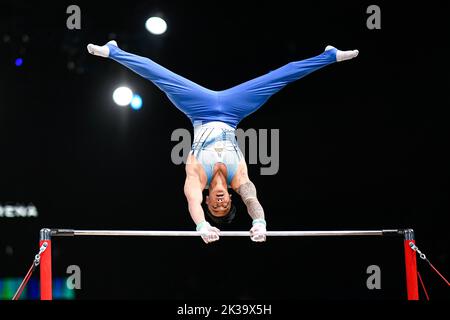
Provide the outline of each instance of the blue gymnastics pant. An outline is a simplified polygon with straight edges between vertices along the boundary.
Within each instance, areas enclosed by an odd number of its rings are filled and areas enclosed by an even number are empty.
[[[271,96],[279,91],[288,84],[336,61],[336,49],[328,50],[317,56],[304,60],[291,62],[266,74],[223,91],[214,91],[201,86],[161,66],[150,59],[126,52],[113,45],[108,44],[110,51],[109,57],[130,69],[144,78],[152,82],[167,95],[170,101],[190,119],[192,124],[216,121],[221,121],[235,128],[241,120],[261,107]]]

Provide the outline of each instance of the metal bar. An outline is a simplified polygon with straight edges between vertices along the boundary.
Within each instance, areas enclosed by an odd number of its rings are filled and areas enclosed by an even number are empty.
[[[81,230],[59,229],[52,229],[52,236],[164,236],[179,237],[200,236],[201,234],[196,231],[152,231],[130,230]],[[389,234],[395,231],[390,229],[391,230],[356,230],[334,231],[268,231],[266,236],[271,237],[302,236],[306,237],[325,236],[382,236],[386,234]],[[219,236],[230,237],[249,237],[250,235],[249,231],[221,231]]]

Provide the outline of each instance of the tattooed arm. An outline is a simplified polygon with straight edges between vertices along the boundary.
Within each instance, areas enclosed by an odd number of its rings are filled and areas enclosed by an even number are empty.
[[[251,218],[253,219],[252,226],[250,233],[252,241],[259,242],[265,241],[266,237],[266,223],[265,218],[264,211],[262,207],[257,198],[256,188],[254,184],[249,180],[248,181],[240,185],[237,191],[241,197],[247,208],[247,210]]]
[[[248,213],[253,220],[260,219],[264,219],[265,218],[263,209],[257,198],[257,194],[255,185],[250,181],[242,184],[237,190],[237,192],[241,197],[247,208]]]

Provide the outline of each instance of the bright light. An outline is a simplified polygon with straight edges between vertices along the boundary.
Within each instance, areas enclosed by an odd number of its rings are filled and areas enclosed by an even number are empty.
[[[132,109],[137,110],[139,110],[142,106],[142,98],[137,94],[135,94],[132,99],[131,104]]]
[[[145,25],[147,30],[151,33],[157,35],[163,34],[167,29],[167,25],[165,21],[162,18],[158,17],[151,17],[146,21]]]
[[[133,93],[131,89],[127,87],[119,87],[114,91],[113,95],[113,99],[116,104],[120,106],[125,106],[129,105],[132,100],[133,96]]]
[[[17,58],[15,61],[15,65],[18,67],[20,67],[23,63],[23,59],[21,58]]]

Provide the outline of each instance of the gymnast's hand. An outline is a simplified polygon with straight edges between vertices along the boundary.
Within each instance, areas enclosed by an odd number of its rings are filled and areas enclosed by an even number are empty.
[[[216,241],[219,239],[219,235],[220,231],[219,229],[210,225],[207,221],[202,221],[204,222],[199,223],[196,228],[197,231],[200,232],[202,238],[205,243],[208,243]]]
[[[256,219],[252,222],[253,226],[250,231],[250,236],[252,241],[257,242],[264,242],[266,239],[266,223],[264,219]]]

